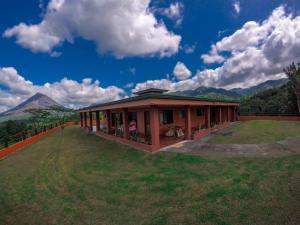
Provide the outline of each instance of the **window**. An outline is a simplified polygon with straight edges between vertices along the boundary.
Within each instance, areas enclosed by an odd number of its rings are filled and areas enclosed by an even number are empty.
[[[113,126],[117,126],[123,124],[123,120],[122,113],[112,113],[111,116],[111,123]]]
[[[105,114],[101,111],[100,113],[99,111],[99,116],[100,120],[104,120],[102,119],[106,118],[106,114]]]
[[[173,122],[173,110],[164,110],[162,114],[162,123],[165,124],[172,124]]]
[[[112,113],[111,116],[111,124],[114,126],[116,122],[115,123],[116,119],[115,113]]]
[[[204,108],[197,108],[196,111],[196,115],[199,116],[204,116]]]
[[[137,112],[129,112],[128,115],[128,120],[130,123],[133,119],[134,120],[137,122]]]
[[[179,118],[182,118],[180,119],[185,118],[185,110],[180,110],[179,113]]]

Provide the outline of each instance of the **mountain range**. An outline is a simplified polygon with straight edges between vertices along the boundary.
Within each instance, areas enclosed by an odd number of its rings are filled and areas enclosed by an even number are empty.
[[[275,80],[270,80],[249,88],[236,88],[228,90],[222,88],[206,87],[198,87],[197,89],[193,90],[189,90],[178,92],[172,93],[174,94],[188,96],[202,96],[216,98],[239,98],[245,96],[252,95],[258,92],[272,88],[278,87],[283,85],[287,83],[288,79],[284,78],[283,79]]]
[[[289,79],[281,79],[277,80],[269,80],[265,82],[255,86],[248,88],[242,89],[244,88],[237,88],[229,90],[224,89],[220,88],[206,87],[199,87],[194,90],[189,90],[173,93],[174,94],[188,96],[202,96],[214,98],[233,98],[237,99],[247,95],[252,95],[260,91],[266,90],[272,88],[281,86],[287,83]],[[28,117],[28,113],[24,112],[26,110],[36,108],[48,108],[51,106],[62,106],[49,97],[41,93],[37,93],[31,97],[17,106],[7,111],[0,114],[0,122],[11,119],[16,120],[25,119]]]

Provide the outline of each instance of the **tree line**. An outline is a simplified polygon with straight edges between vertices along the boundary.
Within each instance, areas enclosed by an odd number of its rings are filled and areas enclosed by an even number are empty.
[[[12,144],[25,139],[32,136],[45,131],[54,127],[60,126],[63,130],[65,122],[72,121],[78,121],[78,117],[74,110],[65,108],[60,106],[53,106],[43,109],[28,109],[23,112],[29,114],[29,119],[22,121],[15,121],[11,120],[0,123],[0,149],[8,146]]]
[[[241,99],[240,110],[241,115],[300,115],[300,63],[297,64],[293,63],[286,68],[282,69],[289,79],[289,82],[281,87],[269,89]]]

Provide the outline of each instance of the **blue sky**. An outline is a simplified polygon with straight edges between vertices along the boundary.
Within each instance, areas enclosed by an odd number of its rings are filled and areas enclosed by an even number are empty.
[[[281,68],[289,62],[299,59],[296,52],[300,45],[291,39],[300,36],[299,12],[300,2],[295,0],[282,1],[276,0],[253,0],[249,1],[223,0],[168,0],[164,1],[152,0],[141,0],[139,5],[134,5],[133,1],[99,0],[91,0],[90,5],[81,0],[76,0],[73,6],[70,0],[53,0],[49,1],[33,0],[20,1],[16,0],[1,0],[0,27],[0,96],[1,111],[18,104],[36,91],[44,92],[63,104],[73,107],[79,107],[96,102],[112,100],[130,95],[132,91],[154,86],[177,90],[193,89],[199,86],[212,86],[230,88],[251,86],[268,79],[275,79],[283,77]],[[275,59],[273,53],[279,45],[286,54]],[[257,22],[245,27],[243,36],[233,35],[250,21]],[[295,44],[294,49],[286,49],[284,43],[288,42]],[[262,62],[266,57],[266,62],[253,68],[257,61]],[[151,31],[150,40],[142,40],[149,37],[143,34]],[[127,36],[127,31],[137,39],[132,40]],[[114,21],[114,15],[118,15],[122,19]],[[286,31],[291,37],[284,41]],[[262,61],[261,51],[266,56]],[[91,97],[91,91],[95,91],[95,96]],[[59,89],[67,89],[70,84],[70,91]],[[249,65],[243,65],[249,59]],[[277,21],[273,26],[270,21]],[[223,37],[229,39],[222,42]],[[69,9],[77,5],[76,9]],[[276,69],[265,68],[270,66]],[[260,34],[262,38],[256,39]],[[71,90],[75,92],[73,96]]]

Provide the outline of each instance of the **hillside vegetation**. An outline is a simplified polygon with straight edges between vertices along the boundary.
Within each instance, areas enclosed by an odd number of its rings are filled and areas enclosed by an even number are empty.
[[[241,103],[240,108],[241,115],[294,115],[298,114],[297,100],[290,82],[288,82],[288,79],[281,79],[277,80],[270,80],[256,86],[249,88],[243,89],[239,88],[227,90],[220,88],[204,87],[200,87],[194,90],[190,90],[178,92],[173,93],[179,95],[191,96],[200,97],[210,98],[224,100],[222,99],[233,100],[240,100]]]
[[[282,86],[270,89],[259,92],[251,96],[245,97],[241,99],[240,111],[241,115],[277,115],[282,114],[293,115],[298,114],[297,102],[296,97],[293,91],[290,82]]]

